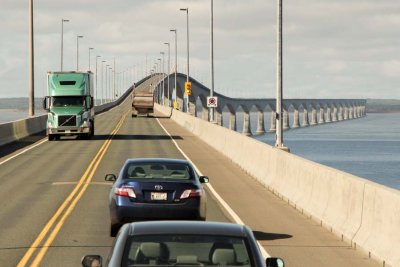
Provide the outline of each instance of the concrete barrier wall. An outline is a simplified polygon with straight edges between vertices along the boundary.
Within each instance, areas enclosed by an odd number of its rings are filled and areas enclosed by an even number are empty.
[[[299,210],[307,214],[338,235],[351,242],[352,246],[370,252],[372,257],[385,262],[386,266],[400,266],[400,191],[388,188],[359,177],[307,160],[292,154],[276,149],[271,146],[222,127],[174,110],[171,117],[176,122],[228,157],[260,182]],[[170,115],[171,109],[157,105],[156,109],[166,115]]]
[[[47,119],[47,115],[43,115],[39,116],[20,120],[3,124],[0,124],[0,146],[31,135],[44,131]]]

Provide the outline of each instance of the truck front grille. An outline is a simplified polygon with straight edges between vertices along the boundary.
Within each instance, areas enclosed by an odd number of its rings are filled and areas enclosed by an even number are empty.
[[[58,126],[76,126],[77,122],[76,121],[76,116],[74,115],[61,115],[63,116],[58,116]]]

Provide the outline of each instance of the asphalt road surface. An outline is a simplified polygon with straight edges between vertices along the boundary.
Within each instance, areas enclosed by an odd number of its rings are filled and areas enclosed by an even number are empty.
[[[104,181],[105,174],[112,173],[117,175],[126,158],[154,157],[185,158],[172,141],[173,139],[204,175],[209,176],[211,185],[240,218],[246,224],[253,229],[259,241],[269,254],[284,258],[287,266],[326,266],[330,267],[359,266],[367,267],[379,265],[311,220],[304,216],[271,193],[229,160],[206,144],[167,118],[141,117],[131,118],[129,99],[124,104],[96,117],[96,136],[91,140],[78,140],[74,137],[63,138],[59,141],[50,142],[43,136],[37,136],[0,148],[0,193],[2,200],[0,215],[0,266],[80,266],[81,257],[86,254],[100,254],[106,259],[113,241],[109,234],[108,196],[111,185]],[[228,221],[233,218],[223,209],[213,195],[208,194],[207,220],[220,221]],[[155,78],[139,86],[138,90],[148,90],[151,83],[155,82]],[[171,137],[165,132],[161,125],[168,131]]]

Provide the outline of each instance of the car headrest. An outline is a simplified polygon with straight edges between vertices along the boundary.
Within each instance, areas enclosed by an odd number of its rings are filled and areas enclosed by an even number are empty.
[[[226,249],[220,248],[222,249],[216,249],[213,254],[212,258],[212,262],[213,264],[226,265],[232,265],[236,264],[236,254],[234,250],[232,249]]]

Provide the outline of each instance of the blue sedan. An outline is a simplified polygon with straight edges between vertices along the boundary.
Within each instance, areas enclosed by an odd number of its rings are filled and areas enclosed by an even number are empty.
[[[206,220],[206,196],[202,184],[208,182],[208,177],[198,175],[191,164],[187,160],[158,158],[142,158],[140,159],[130,159],[125,162],[119,174],[118,178],[113,174],[107,174],[104,180],[114,182],[109,198],[109,204],[111,221],[110,230],[110,235],[115,236],[122,225],[129,222],[148,220]]]

